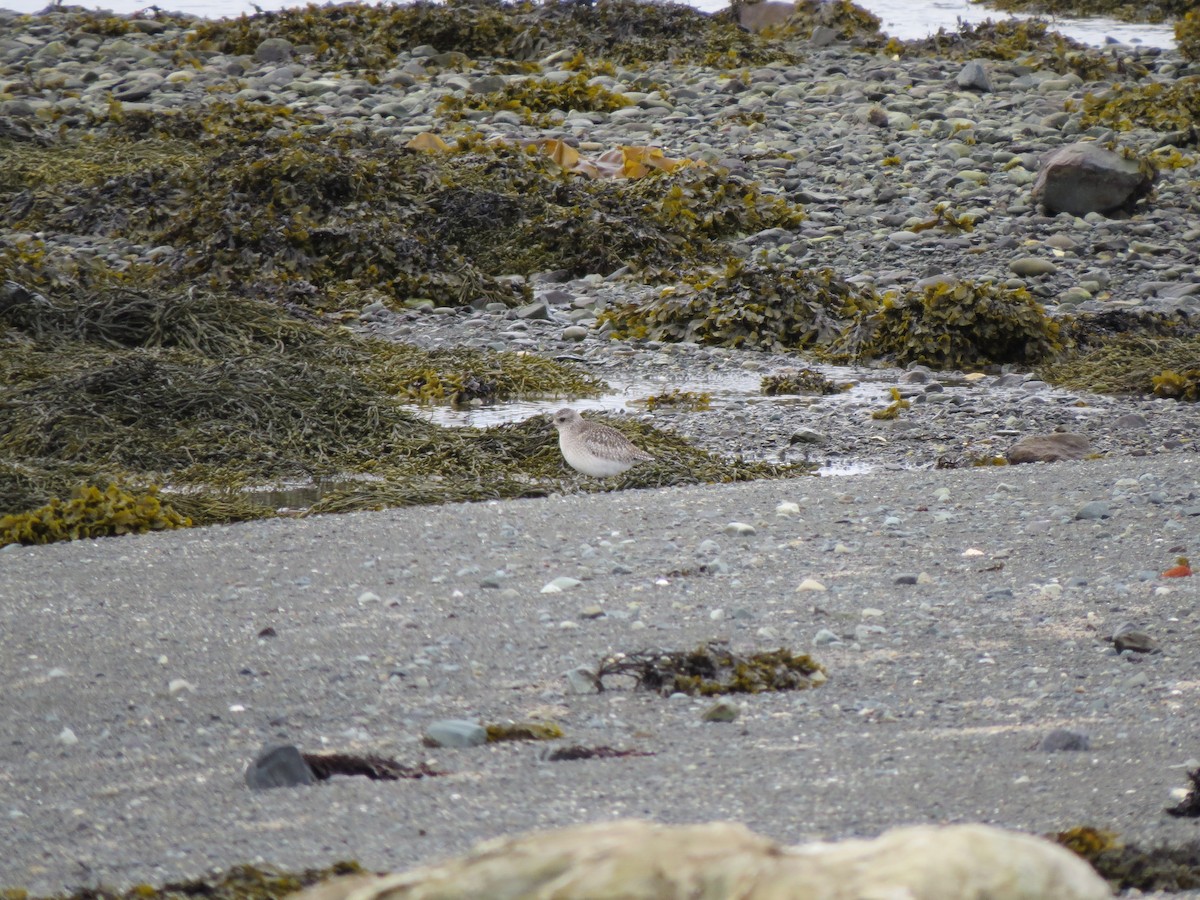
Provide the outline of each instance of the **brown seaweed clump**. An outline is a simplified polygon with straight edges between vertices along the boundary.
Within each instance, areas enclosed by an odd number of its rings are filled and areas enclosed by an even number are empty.
[[[1092,17],[1103,16],[1129,22],[1162,22],[1169,18],[1183,15],[1193,7],[1192,0],[1160,0],[1154,3],[1131,3],[1126,0],[986,0],[988,6],[1005,11],[1056,17]],[[985,0],[972,0],[982,4]]]
[[[432,46],[442,54],[458,53],[467,58],[533,60],[560,49],[575,48],[588,56],[623,63],[645,63],[670,59],[684,63],[751,65],[796,57],[781,44],[744,33],[728,17],[708,16],[683,3],[652,3],[623,0],[536,3],[493,0],[454,0],[444,4],[420,0],[412,4],[380,6],[352,2],[334,7],[315,5],[204,24],[194,31],[183,50],[211,50],[231,54],[251,54],[266,38],[283,38],[309,49],[324,68],[382,70],[394,65],[397,55],[419,45]]]
[[[743,655],[733,652],[725,642],[713,641],[689,651],[647,650],[607,657],[596,670],[602,686],[604,677],[619,675],[635,677],[638,687],[667,696],[676,693],[710,696],[735,693],[759,693],[765,691],[799,690],[821,686],[827,679],[824,667],[806,654],[796,654],[786,649]]]
[[[1095,81],[1125,74],[1131,77],[1137,74],[1137,67],[1123,73],[1124,64],[1101,51],[1056,32],[1050,23],[1038,19],[989,21],[974,24],[960,23],[956,31],[941,30],[927,38],[906,42],[890,41],[887,51],[910,55],[927,55],[947,59],[962,59],[981,58],[1011,61],[1021,60],[1037,67],[1063,74],[1071,71],[1085,81]]]
[[[657,297],[643,303],[614,306],[601,315],[600,323],[609,325],[616,337],[676,342],[687,341],[736,348],[782,351],[816,348],[834,343],[853,314],[876,308],[873,295],[837,276],[832,270],[807,270],[735,260],[717,272],[697,272],[664,289]]]
[[[1189,132],[1200,117],[1200,77],[1180,78],[1170,84],[1154,82],[1131,85],[1115,85],[1100,93],[1086,93],[1082,100],[1081,126],[1101,125],[1125,132],[1139,126],[1161,132]]]
[[[1085,390],[1111,394],[1150,395],[1194,402],[1200,398],[1200,335],[1195,324],[1185,317],[1145,312],[1114,311],[1067,320],[1064,325],[1074,346],[1063,356],[1040,365],[1037,370],[1039,377],[1072,390]]]
[[[1175,23],[1175,35],[1179,51],[1184,58],[1190,61],[1200,60],[1200,9],[1192,8]]]
[[[341,876],[364,874],[363,868],[356,861],[339,861],[326,868],[287,872],[265,867],[246,865],[235,866],[223,873],[188,881],[170,882],[158,887],[148,884],[139,884],[122,893],[102,886],[79,888],[72,893],[57,896],[54,900],[193,900],[199,896],[210,900],[279,900],[305,888]],[[38,900],[19,887],[0,890],[2,900]]]
[[[1087,826],[1078,826],[1046,837],[1072,850],[1088,862],[1118,893],[1134,889],[1147,893],[1159,891],[1173,892],[1200,889],[1200,841],[1192,840],[1176,846],[1162,846],[1149,849],[1124,844],[1116,833]]]
[[[1011,289],[985,282],[942,283],[885,297],[879,311],[864,317],[847,336],[843,349],[866,357],[888,359],[899,365],[918,363],[941,369],[959,369],[1005,363],[1032,364],[1051,359],[1064,349],[1060,326],[1024,288]]]

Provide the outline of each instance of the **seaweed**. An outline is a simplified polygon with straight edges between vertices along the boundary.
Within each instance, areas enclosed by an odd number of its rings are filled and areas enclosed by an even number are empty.
[[[598,679],[617,675],[635,678],[638,687],[666,696],[676,693],[710,696],[734,693],[759,693],[765,691],[800,690],[820,686],[827,681],[824,667],[806,654],[797,654],[784,648],[745,655],[733,652],[725,641],[711,641],[690,651],[645,650],[605,657],[597,668]]]
[[[1200,889],[1200,841],[1188,841],[1176,846],[1164,845],[1148,849],[1132,844],[1126,845],[1116,833],[1089,826],[1078,826],[1046,837],[1070,849],[1084,859],[1107,881],[1114,891],[1121,892],[1134,889],[1144,892],[1164,891],[1173,892]]]
[[[1063,74],[1072,72],[1085,81],[1094,81],[1119,76],[1138,77],[1146,71],[1137,65],[1128,65],[1119,59],[1054,31],[1050,23],[1036,19],[1010,19],[995,21],[989,19],[975,24],[960,22],[955,32],[942,29],[927,38],[904,42],[890,41],[885,51],[903,55],[926,55],[946,59],[964,60],[978,58],[1012,61],[1025,60],[1039,68]]]
[[[431,46],[442,54],[458,54],[464,58],[503,58],[529,61],[559,49],[574,48],[588,56],[624,63],[666,60],[747,65],[796,56],[777,43],[766,42],[740,31],[730,18],[710,17],[684,4],[637,2],[633,0],[599,0],[595,2],[507,3],[496,0],[456,0],[443,4],[422,0],[408,5],[377,7],[360,3],[321,7],[311,6],[202,24],[188,36],[185,49],[251,55],[266,38],[283,38],[308,51],[322,66],[332,69],[382,70],[394,64],[400,54],[419,45]]]
[[[1060,326],[1023,288],[1010,289],[987,282],[973,283],[963,281],[933,285],[886,295],[878,311],[869,314],[845,332],[840,353],[887,359],[898,365],[917,363],[940,369],[955,369],[1007,363],[1033,364],[1050,360],[1065,348]]]
[[[555,740],[564,736],[561,727],[552,723],[525,722],[525,723],[495,723],[486,725],[487,739],[489,743],[512,741],[536,741]]]
[[[1102,125],[1122,132],[1141,127],[1163,132],[1192,130],[1200,114],[1200,78],[1181,78],[1168,85],[1160,82],[1132,85],[1115,84],[1102,93],[1087,92],[1081,100],[1081,127]]]
[[[192,521],[176,512],[170,505],[161,503],[155,487],[136,495],[110,484],[103,490],[91,485],[77,487],[67,502],[54,496],[46,506],[23,513],[0,516],[0,547],[11,543],[32,544],[46,544],[59,541],[143,533],[192,526]]]
[[[1038,366],[1037,373],[1042,379],[1069,389],[1111,394],[1151,395],[1195,402],[1200,388],[1200,336],[1193,334],[1182,336],[1137,332],[1111,334],[1105,339],[1101,331],[1090,343],[1077,347],[1061,358]]]
[[[1187,60],[1193,62],[1200,59],[1200,9],[1192,8],[1176,21],[1174,30],[1179,52]]]
[[[838,393],[846,389],[849,385],[838,386],[826,376],[818,371],[810,368],[803,368],[798,370],[790,370],[763,377],[760,384],[760,392],[767,396],[794,395],[828,395]]]
[[[700,411],[710,409],[712,398],[708,392],[697,392],[672,389],[664,393],[647,396],[644,400],[647,409],[651,411],[666,408],[676,408]]]
[[[610,326],[613,336],[676,342],[687,341],[736,348],[779,350],[805,349],[830,344],[837,340],[844,323],[858,311],[875,307],[872,293],[847,282],[828,269],[807,270],[733,259],[723,270],[688,274],[680,283],[665,288],[658,297],[641,303],[614,306],[600,314],[599,323]]]
[[[1130,22],[1161,22],[1168,18],[1182,15],[1192,8],[1192,0],[1162,0],[1153,4],[1130,3],[1125,0],[986,0],[987,5],[1008,12],[1017,12],[1051,16],[1088,17],[1104,16]],[[985,0],[973,0],[982,4]]]

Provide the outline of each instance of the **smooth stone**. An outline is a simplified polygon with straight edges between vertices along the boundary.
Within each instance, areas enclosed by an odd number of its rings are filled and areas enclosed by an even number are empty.
[[[1023,438],[1012,445],[1007,452],[1006,457],[1011,464],[1019,464],[1039,462],[1055,462],[1067,460],[1082,460],[1090,451],[1091,447],[1089,439],[1081,434],[1066,432],[1056,432],[1051,434],[1031,435]]]
[[[741,710],[738,704],[727,698],[722,698],[709,707],[704,713],[702,717],[704,721],[726,723],[734,721],[739,717]]]
[[[1024,257],[1013,260],[1009,265],[1010,271],[1019,276],[1035,276],[1053,274],[1057,273],[1057,266],[1048,260],[1031,257]]]
[[[427,746],[453,748],[466,748],[480,746],[487,743],[487,731],[481,724],[470,720],[446,719],[432,723],[426,730],[423,741]]]
[[[1111,514],[1108,502],[1098,500],[1085,503],[1075,511],[1074,518],[1078,520],[1091,520],[1109,518]]]

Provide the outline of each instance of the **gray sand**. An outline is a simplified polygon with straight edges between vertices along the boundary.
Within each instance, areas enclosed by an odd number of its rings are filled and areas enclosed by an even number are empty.
[[[244,861],[305,868],[351,857],[374,869],[397,869],[462,851],[479,838],[629,815],[679,823],[732,818],[783,842],[873,833],[903,823],[980,821],[1038,833],[1090,823],[1147,843],[1195,838],[1198,823],[1164,815],[1199,754],[1196,650],[1199,579],[1157,577],[1200,537],[1200,492],[1194,452],[995,469],[913,472],[589,495],[267,522],[0,551],[1,886],[24,886],[38,893],[100,883],[118,887],[203,874]],[[700,722],[709,701],[659,698],[615,680],[603,695],[568,694],[561,672],[621,650],[687,648],[718,637],[748,651],[786,646],[811,651],[828,667],[829,683],[811,692],[741,697],[742,716],[731,725]],[[343,777],[314,787],[252,792],[242,782],[244,768],[264,744],[281,742],[312,750],[374,752],[451,771],[449,777],[388,783]],[[456,751],[423,748],[422,728],[443,717],[556,721],[570,743],[642,749],[655,756],[576,762],[544,762],[545,744],[510,744]],[[1159,655],[1119,657],[1103,637],[1128,620],[1161,641]],[[1047,753],[1032,748],[1060,726],[1088,734],[1090,751]],[[1109,518],[1074,518],[1090,500],[1107,503]],[[561,575],[582,582],[557,594],[541,588]],[[838,645],[813,646],[822,628],[844,638]],[[726,533],[733,521],[754,526],[752,536]],[[929,583],[897,584],[897,577],[921,573]],[[776,515],[781,501],[799,505],[797,515]],[[796,591],[806,578],[827,589]]]

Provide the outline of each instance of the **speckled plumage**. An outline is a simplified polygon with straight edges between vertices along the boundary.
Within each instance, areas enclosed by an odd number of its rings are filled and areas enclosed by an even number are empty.
[[[559,445],[564,458],[569,465],[584,474],[594,477],[607,477],[619,474],[641,462],[650,461],[655,458],[634,445],[618,431],[606,425],[583,419],[574,409],[564,408],[554,414],[552,420],[559,433]]]

